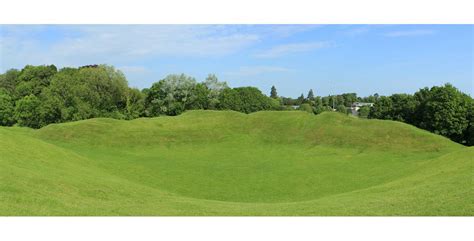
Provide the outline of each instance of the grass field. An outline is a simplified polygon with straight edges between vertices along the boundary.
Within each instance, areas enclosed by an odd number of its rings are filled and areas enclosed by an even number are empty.
[[[301,111],[281,112],[259,112],[247,115],[235,112],[215,111],[190,111],[176,117],[145,118],[128,121],[108,119],[93,119],[69,123],[50,125],[38,130],[14,127],[0,127],[0,215],[108,215],[315,215],[474,215],[473,165],[474,149],[457,144],[447,139],[399,122],[359,119],[335,113],[324,113],[316,116]]]

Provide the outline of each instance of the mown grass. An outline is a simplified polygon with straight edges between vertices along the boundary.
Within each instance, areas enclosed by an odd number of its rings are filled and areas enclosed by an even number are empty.
[[[235,112],[191,111],[180,116],[136,119],[130,122],[108,119],[96,119],[53,125],[37,130],[22,128],[0,128],[0,215],[474,215],[474,195],[472,187],[474,149],[461,146],[447,139],[399,122],[358,119],[334,113],[325,113],[316,116],[301,112],[259,112],[248,115]]]

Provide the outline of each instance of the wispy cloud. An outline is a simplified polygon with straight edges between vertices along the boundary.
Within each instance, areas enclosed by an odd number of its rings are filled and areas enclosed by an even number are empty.
[[[246,48],[270,38],[284,38],[308,31],[321,26],[317,25],[38,25],[3,25],[0,40],[2,47],[2,68],[19,67],[25,64],[40,64],[55,63],[60,66],[68,65],[72,66],[95,63],[115,63],[119,65],[125,65],[129,62],[134,60],[169,56],[174,57],[201,57],[224,56],[239,52]]]
[[[293,70],[288,68],[283,67],[273,66],[242,66],[244,67],[240,67],[237,71],[228,72],[224,73],[228,76],[253,76],[270,73],[274,73],[289,72]]]
[[[435,34],[436,32],[432,30],[423,30],[419,29],[421,30],[413,30],[399,31],[395,31],[389,32],[384,34],[384,36],[389,37],[403,37],[418,36],[422,36]]]
[[[254,32],[233,30],[234,26],[194,25],[66,25],[62,26],[51,26],[31,31],[29,26],[2,26],[2,33],[0,37],[3,62],[1,68],[20,67],[25,64],[43,64],[54,63],[60,66],[66,65],[71,66],[95,63],[108,63],[125,64],[134,60],[169,56],[173,57],[222,56],[237,52],[260,41],[262,36]],[[58,34],[56,41],[44,41],[41,36],[48,39]]]
[[[320,41],[322,42],[313,42],[299,43],[295,43],[279,45],[269,49],[256,54],[255,57],[262,58],[273,58],[296,53],[302,53],[314,51],[320,49],[327,48],[333,46],[333,44],[329,42],[325,41]]]
[[[82,33],[79,37],[65,39],[62,43],[55,47],[63,52],[83,53],[92,54],[97,53],[101,54],[108,53],[118,54],[132,57],[136,56],[141,57],[149,55],[154,55],[193,56],[197,55],[204,56],[223,55],[235,52],[261,39],[257,34],[250,33],[226,32],[216,27],[207,25],[141,25],[135,26],[105,26],[101,27],[91,26],[79,27],[77,30]]]
[[[274,25],[264,26],[267,30],[267,32],[273,35],[275,35],[279,37],[286,37],[293,36],[293,35],[305,32],[310,31],[323,26],[324,25],[306,25],[302,24],[304,25]]]
[[[149,72],[149,69],[146,68],[142,66],[119,66],[117,68],[126,73],[144,73]]]

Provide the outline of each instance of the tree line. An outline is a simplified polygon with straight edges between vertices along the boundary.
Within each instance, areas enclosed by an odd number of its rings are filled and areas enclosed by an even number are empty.
[[[276,87],[272,86],[269,97],[263,93],[256,87],[244,87],[230,88],[226,82],[220,81],[213,73],[200,83],[195,78],[183,74],[177,75],[169,75],[155,83],[149,88],[141,89],[131,88],[122,72],[109,65],[89,65],[77,68],[63,68],[58,70],[54,65],[31,66],[27,65],[21,70],[11,69],[0,75],[0,125],[5,126],[17,125],[38,128],[53,123],[67,122],[99,117],[105,117],[119,119],[133,119],[141,117],[152,117],[164,115],[178,115],[187,110],[203,109],[208,110],[231,110],[248,113],[264,110],[299,110],[317,114],[326,111],[336,111],[347,114],[353,102],[365,102],[374,103],[373,107],[365,106],[361,107],[358,114],[362,118],[386,119],[405,122],[421,128],[447,137],[457,142],[467,145],[474,145],[474,124],[473,112],[474,102],[472,98],[449,84],[421,89],[413,95],[407,94],[396,94],[389,96],[380,96],[376,94],[366,97],[358,97],[356,93],[348,93],[326,96],[316,96],[313,90],[309,90],[306,96],[302,94],[297,98],[279,96]]]
[[[0,125],[5,126],[17,125],[38,128],[49,124],[80,120],[98,117],[104,117],[120,119],[132,119],[142,117],[153,117],[163,115],[178,115],[187,110],[199,109],[218,110],[233,110],[248,113],[263,110],[278,110],[280,106],[278,101],[265,95],[255,87],[247,87],[231,88],[224,82],[219,81],[215,75],[211,74],[202,82],[198,82],[195,78],[182,74],[178,75],[170,75],[146,88],[141,90],[129,87],[126,79],[123,73],[112,66],[104,65],[90,65],[77,68],[63,68],[59,70],[53,65],[32,66],[27,64],[22,70],[11,69],[0,75]]]

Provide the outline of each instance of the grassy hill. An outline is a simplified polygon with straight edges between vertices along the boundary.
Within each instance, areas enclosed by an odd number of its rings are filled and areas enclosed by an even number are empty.
[[[399,122],[359,119],[335,113],[324,113],[316,116],[301,112],[259,112],[248,115],[235,112],[215,111],[191,111],[176,117],[143,118],[130,121],[107,119],[96,119],[52,125],[36,130],[25,128],[0,128],[0,215],[474,215],[473,166],[474,148],[466,148],[447,139]]]

